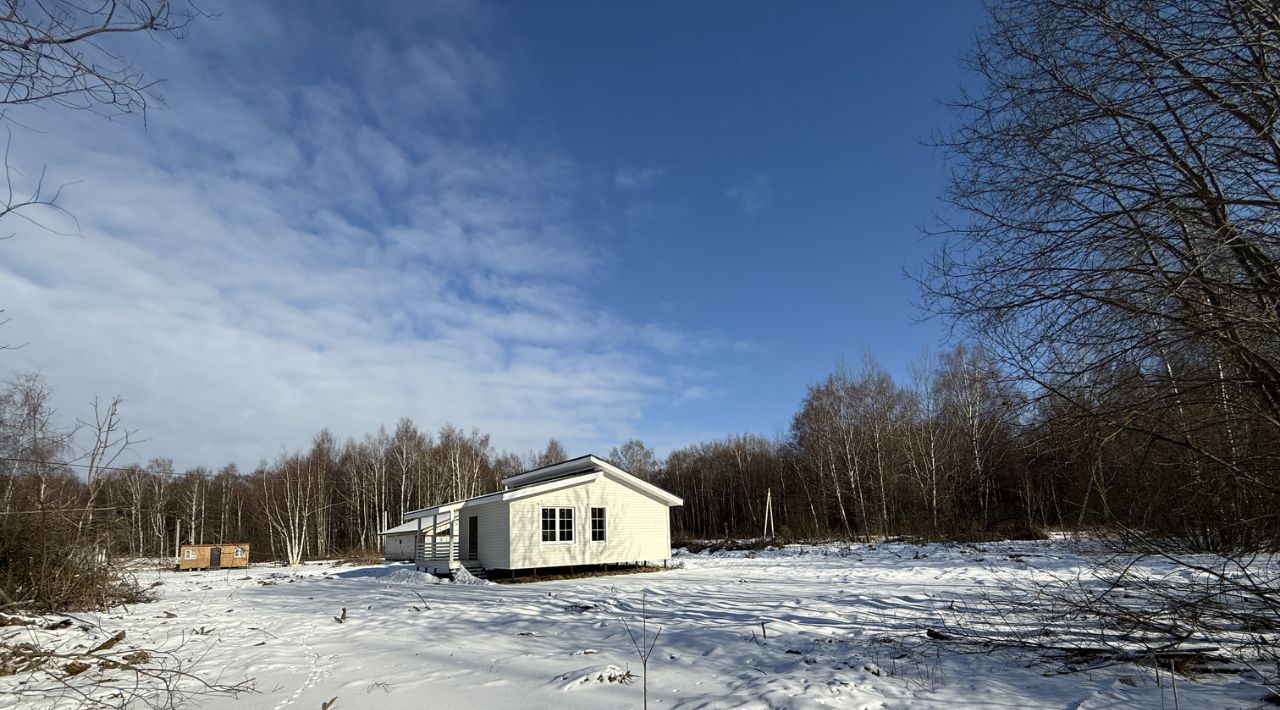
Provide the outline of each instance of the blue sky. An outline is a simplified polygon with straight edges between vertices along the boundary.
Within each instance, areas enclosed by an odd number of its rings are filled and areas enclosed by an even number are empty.
[[[23,224],[0,246],[5,342],[28,344],[0,355],[6,372],[40,368],[55,388],[62,412],[79,417],[92,396],[125,395],[129,421],[147,438],[134,457],[170,456],[181,466],[253,463],[306,443],[321,426],[356,436],[406,414],[429,430],[447,422],[492,433],[497,447],[525,452],[556,435],[574,455],[641,437],[660,451],[733,432],[783,432],[809,384],[845,360],[872,353],[897,377],[923,349],[943,346],[940,324],[914,324],[916,291],[901,271],[916,268],[931,248],[918,231],[938,209],[946,166],[924,142],[954,119],[940,104],[967,79],[958,62],[982,16],[978,2],[808,3],[439,3],[354,8],[346,4],[228,4],[181,42],[121,38],[116,46],[164,82],[165,103],[141,121],[28,109],[14,130],[14,159],[72,184],[63,202],[80,225],[43,220],[76,236],[58,236]]]

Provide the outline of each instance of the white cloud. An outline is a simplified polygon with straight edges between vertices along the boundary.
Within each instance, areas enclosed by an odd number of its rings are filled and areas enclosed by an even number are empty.
[[[614,174],[614,184],[619,188],[625,190],[638,190],[648,188],[655,184],[665,176],[665,170],[657,168],[646,168],[642,169],[618,169]]]
[[[765,174],[757,173],[743,183],[729,188],[725,193],[726,197],[735,202],[749,215],[754,215],[766,208],[772,203],[774,193],[771,179]]]
[[[245,85],[254,68],[226,77],[217,62],[234,62],[211,40],[191,51],[165,44],[163,72],[169,80],[168,108],[151,115],[149,128],[82,115],[40,114],[45,132],[18,135],[19,157],[39,156],[58,177],[79,180],[64,201],[80,220],[82,237],[55,236],[15,223],[16,238],[0,243],[0,305],[13,320],[0,330],[0,342],[30,344],[0,354],[0,373],[40,368],[57,391],[64,416],[77,416],[93,396],[123,394],[129,423],[150,440],[138,447],[138,457],[171,456],[181,466],[235,461],[244,467],[306,443],[321,426],[354,436],[406,414],[428,429],[450,422],[492,432],[498,445],[515,450],[539,447],[553,434],[575,447],[603,448],[638,432],[646,406],[698,390],[663,364],[671,355],[707,348],[706,338],[658,323],[631,323],[587,292],[584,276],[610,259],[578,233],[569,205],[575,170],[563,157],[478,140],[437,126],[501,102],[502,67],[463,33],[400,49],[359,33],[347,42],[371,42],[354,86],[325,82]],[[283,42],[286,23],[267,24]]]

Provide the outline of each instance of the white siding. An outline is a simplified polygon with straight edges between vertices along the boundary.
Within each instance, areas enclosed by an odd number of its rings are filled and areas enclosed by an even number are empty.
[[[413,560],[415,551],[414,546],[414,539],[415,533],[384,535],[384,558],[388,560]]]
[[[515,569],[665,560],[671,555],[669,512],[665,504],[605,475],[594,481],[509,502],[511,537],[509,567],[496,564],[486,566]],[[575,540],[571,543],[542,543],[541,538],[541,510],[545,507],[570,507],[574,509]],[[606,508],[607,533],[605,542],[592,542],[590,538],[590,510],[593,506]]]
[[[478,565],[490,569],[511,569],[508,552],[509,526],[508,504],[501,502],[490,503],[463,507],[458,512],[458,523],[460,534],[459,561],[468,566]],[[478,516],[478,559],[473,561],[468,558],[469,542],[469,520],[470,516]]]

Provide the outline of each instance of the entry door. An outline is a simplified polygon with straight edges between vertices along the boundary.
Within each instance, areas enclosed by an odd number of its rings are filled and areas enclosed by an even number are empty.
[[[470,516],[468,519],[468,560],[476,560],[478,557],[478,516]]]
[[[210,549],[210,569],[220,569],[221,548],[216,546]]]

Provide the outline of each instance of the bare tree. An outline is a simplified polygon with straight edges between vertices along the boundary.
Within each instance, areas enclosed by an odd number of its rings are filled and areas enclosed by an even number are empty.
[[[963,117],[959,129],[942,141],[955,167],[948,198],[961,217],[944,228],[945,241],[923,280],[927,306],[973,338],[1041,399],[1039,432],[1055,444],[1048,454],[1081,472],[1080,520],[1094,509],[1123,549],[1161,555],[1190,566],[1181,553],[1190,547],[1220,552],[1231,570],[1280,547],[1280,258],[1280,14],[1271,0],[1189,0],[1172,4],[1132,0],[997,0],[969,63],[983,81],[979,91],[956,102]],[[1202,574],[1197,568],[1194,582],[1177,604],[1194,626],[1211,624],[1214,604],[1242,595],[1263,601],[1264,623],[1275,627],[1275,581]],[[1093,594],[1087,612],[1119,624],[1117,595],[1142,581],[1115,579],[1108,592]],[[986,481],[985,460],[973,463]]]
[[[52,106],[73,110],[91,111],[110,116],[125,114],[144,114],[149,104],[160,99],[156,91],[157,81],[137,68],[111,45],[121,35],[140,34],[185,37],[190,23],[203,13],[189,0],[35,0],[1,0],[0,13],[0,122],[15,123],[14,111],[23,106]],[[48,187],[43,167],[31,179],[10,160],[12,132],[6,125],[2,185],[0,189],[0,220],[15,216],[47,230],[56,231],[48,221],[40,218],[40,210],[74,218],[59,205],[62,187]]]
[[[411,419],[403,417],[397,422],[390,447],[390,454],[396,475],[397,505],[392,512],[391,519],[398,520],[402,514],[410,509],[411,502],[415,499],[415,485],[418,480],[417,471],[424,467],[425,440]]]
[[[192,21],[202,13],[189,2],[174,3],[170,0],[104,0],[96,3],[77,0],[5,0],[0,5],[0,101],[0,120],[15,120],[8,107],[31,105],[51,105],[66,109],[93,111],[107,115],[144,114],[149,104],[158,100],[157,80],[147,75],[111,46],[116,36],[132,34],[169,35],[184,38]],[[7,141],[4,165],[7,190],[0,191],[0,219],[38,205],[56,208],[60,190],[47,190],[43,175],[23,186],[15,185],[14,169],[9,160],[9,146]]]
[[[643,479],[648,480],[652,478],[660,467],[660,463],[651,449],[638,439],[630,439],[619,447],[613,447],[608,456],[608,460],[623,469]]]
[[[316,473],[309,457],[295,454],[281,457],[274,466],[259,473],[259,493],[262,499],[264,516],[273,538],[279,545],[289,565],[300,565],[306,553],[306,547],[316,512],[320,505]]]
[[[441,429],[437,438],[437,459],[443,467],[443,474],[450,500],[458,500],[477,495],[482,486],[481,473],[487,465],[491,448],[489,435],[482,434],[475,429],[468,435],[461,429],[447,423]]]
[[[328,554],[333,537],[331,509],[337,496],[336,487],[337,460],[336,442],[331,432],[327,429],[323,429],[314,437],[308,457],[316,478],[316,492],[319,502],[316,508],[314,525],[315,553],[322,557]]]
[[[951,448],[953,427],[947,426],[942,414],[943,406],[942,390],[938,382],[938,366],[936,356],[926,355],[911,365],[912,389],[908,397],[909,408],[913,409],[911,419],[906,428],[908,474],[918,487],[928,511],[930,528],[935,535],[940,531],[941,517],[950,504],[955,478],[952,468],[948,464],[948,454]]]
[[[136,431],[125,428],[121,420],[120,408],[124,401],[122,397],[116,396],[104,407],[96,397],[92,403],[93,421],[79,421],[80,426],[88,428],[91,434],[92,440],[88,449],[83,456],[88,494],[85,504],[86,516],[86,524],[91,524],[98,493],[105,473],[113,468],[120,455],[129,449],[132,440],[136,438]]]
[[[367,435],[359,444],[349,443],[344,457],[353,475],[344,491],[352,522],[356,531],[356,544],[363,549],[371,549],[374,545],[383,512],[387,510],[389,474],[391,469],[392,439],[381,425],[376,433]]]
[[[110,498],[112,506],[124,511],[128,521],[128,531],[126,550],[132,556],[144,556],[146,540],[145,534],[147,523],[144,511],[146,505],[147,477],[141,466],[129,465],[107,473],[110,483]]]
[[[185,38],[190,22],[200,13],[193,5],[162,0],[104,0],[100,2],[82,2],[78,0],[5,0],[0,7],[0,84],[3,88],[0,104],[15,105],[51,103],[69,109],[102,111],[107,114],[143,113],[156,96],[154,92],[157,82],[108,47],[110,37],[123,34],[167,34]]]
[[[237,468],[233,463],[221,468],[212,481],[212,487],[215,492],[218,518],[216,540],[223,542],[243,539],[244,532],[243,519],[244,500],[242,480]],[[320,549],[317,553],[323,555],[324,551]],[[321,522],[317,521],[317,527],[321,527]]]
[[[149,515],[149,534],[156,542],[156,554],[162,557],[166,556],[169,540],[167,520],[167,507],[172,497],[171,479],[175,474],[172,459],[158,458],[149,461],[146,467],[150,486],[148,497],[150,506]],[[178,551],[175,547],[172,551],[173,556],[177,557]]]
[[[563,446],[557,439],[551,437],[548,441],[543,451],[532,459],[533,468],[548,466],[564,461],[568,459],[568,455]]]
[[[1228,483],[1222,490],[1223,525],[1255,524],[1254,511],[1230,512],[1245,487],[1280,496],[1275,442],[1280,435],[1280,159],[1279,113],[1280,16],[1263,0],[1193,0],[1168,13],[1140,0],[1104,3],[1087,0],[1007,0],[993,4],[991,22],[970,63],[986,82],[981,92],[958,102],[965,122],[945,143],[957,168],[948,198],[967,219],[953,224],[925,282],[928,306],[983,342],[1005,367],[1121,432],[1139,432],[1159,454]],[[1094,395],[1096,382],[1122,380],[1131,396],[1122,400]]]
[[[851,376],[847,368],[841,365],[821,383],[810,386],[807,396],[792,422],[792,435],[794,446],[805,462],[824,482],[825,499],[833,500],[844,534],[852,537],[852,527],[845,501],[846,485],[858,507],[859,522],[864,538],[868,535],[863,462],[854,444],[853,404],[848,400],[848,386]]]
[[[210,472],[201,467],[185,471],[179,480],[180,489],[179,498],[182,504],[185,521],[183,528],[187,542],[194,544],[204,543],[204,531],[207,514]]]

